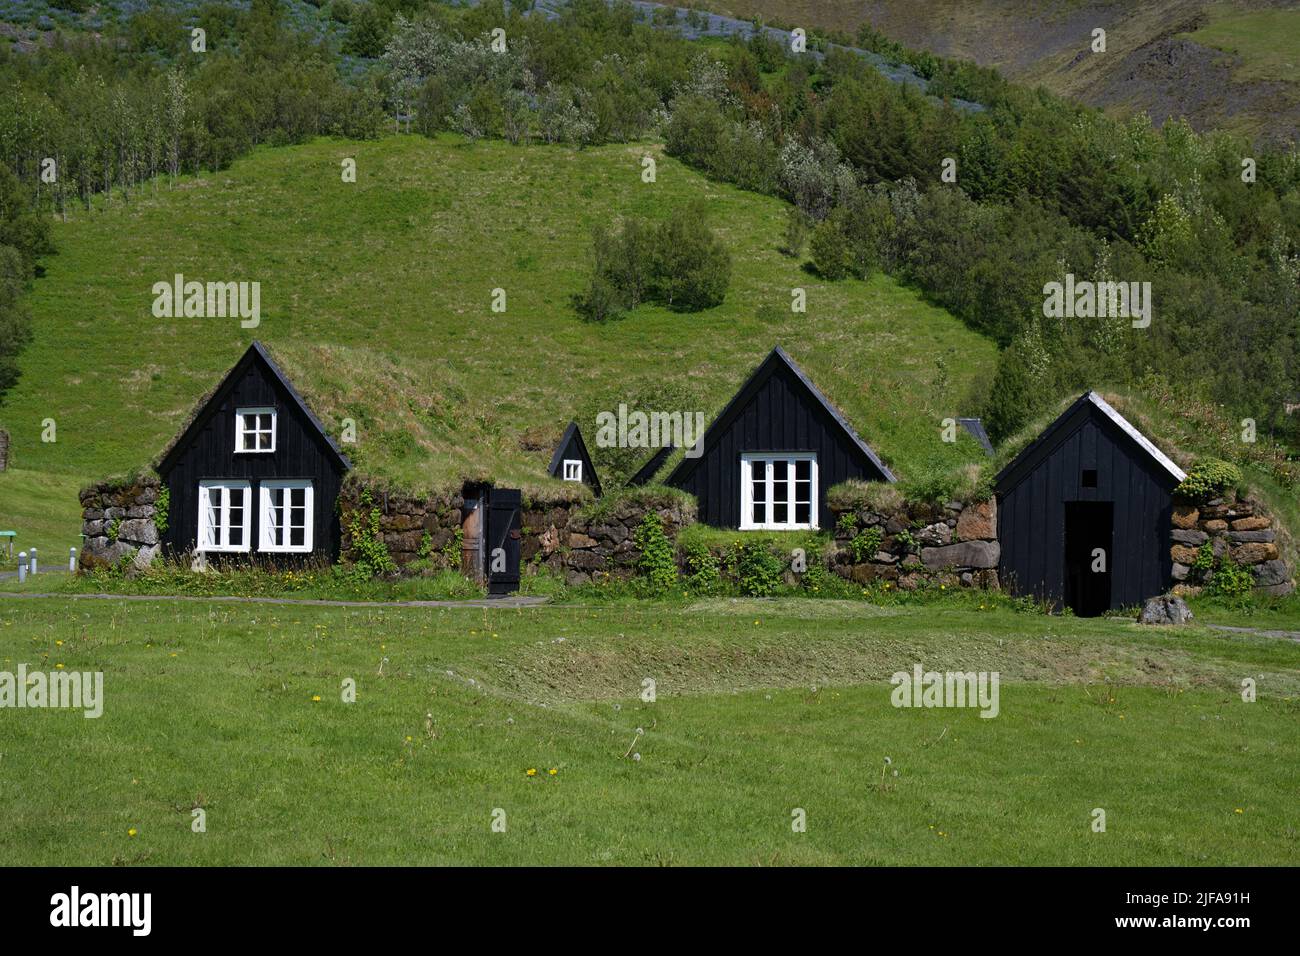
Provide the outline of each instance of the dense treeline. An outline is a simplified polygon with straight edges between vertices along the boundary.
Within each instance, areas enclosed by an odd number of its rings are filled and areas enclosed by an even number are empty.
[[[1123,121],[1005,81],[994,71],[905,50],[865,27],[855,42],[928,78],[930,95],[886,79],[859,55],[813,38],[822,55],[794,56],[767,35],[704,48],[649,25],[631,5],[575,0],[553,22],[492,1],[468,9],[416,0],[332,0],[328,16],[348,27],[342,53],[375,59],[344,81],[339,53],[287,30],[273,0],[257,0],[247,13],[210,2],[197,14],[209,27],[209,53],[188,50],[188,25],[161,13],[136,16],[119,44],[60,43],[46,53],[0,61],[0,74],[18,90],[18,105],[0,106],[0,155],[51,209],[107,189],[126,196],[150,175],[220,165],[259,142],[288,142],[324,132],[369,136],[380,126],[380,107],[407,129],[583,145],[663,135],[670,153],[722,180],[789,199],[794,209],[783,245],[831,279],[887,270],[1004,346],[996,377],[969,407],[981,407],[996,438],[1010,434],[1065,392],[1090,385],[1136,383],[1153,370],[1190,394],[1257,420],[1260,427],[1300,445],[1300,418],[1283,412],[1300,388],[1300,155],[1292,148],[1258,148],[1227,134],[1198,135],[1179,122],[1155,131],[1144,117]],[[1151,282],[1153,305],[1150,327],[1134,329],[1128,320],[1046,317],[1043,287],[1068,275],[1091,281]],[[39,182],[38,163],[53,153],[67,172],[53,188]],[[957,109],[938,96],[977,101],[983,110]],[[942,180],[943,160],[951,160],[956,182]]]

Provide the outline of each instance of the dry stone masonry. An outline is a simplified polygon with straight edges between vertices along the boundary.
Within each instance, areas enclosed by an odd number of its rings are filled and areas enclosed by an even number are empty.
[[[1252,499],[1232,499],[1216,498],[1205,504],[1178,503],[1173,510],[1170,554],[1173,562],[1172,575],[1177,584],[1174,593],[1196,593],[1197,587],[1189,582],[1199,551],[1208,543],[1216,560],[1227,554],[1237,564],[1250,567],[1255,574],[1256,592],[1271,595],[1285,595],[1295,590],[1290,571],[1280,554],[1273,519],[1264,513],[1259,503]]]
[[[997,568],[1000,552],[997,536],[996,502],[992,499],[986,501],[934,503],[905,502],[891,509],[864,508],[834,512],[837,550],[832,555],[832,571],[857,583],[890,582],[907,591],[928,585],[957,586],[998,589]],[[862,535],[869,541],[879,538],[879,545],[870,554],[862,553]],[[852,515],[852,525],[844,518]]]
[[[80,494],[82,510],[84,543],[79,560],[82,569],[115,566],[127,558],[136,569],[147,567],[159,553],[161,545],[157,524],[160,485],[157,477],[148,476],[132,480],[109,480],[83,489]]]

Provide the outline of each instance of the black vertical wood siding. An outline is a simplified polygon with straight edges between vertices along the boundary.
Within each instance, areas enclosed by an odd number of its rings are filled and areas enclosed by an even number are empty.
[[[229,392],[213,396],[217,406],[204,409],[200,417],[209,416],[198,432],[190,437],[186,446],[173,451],[170,470],[161,476],[170,494],[169,525],[163,541],[176,555],[194,549],[198,533],[199,481],[211,479],[248,479],[252,489],[250,533],[253,544],[251,555],[257,555],[261,518],[257,488],[262,479],[310,479],[314,484],[313,549],[331,560],[337,559],[340,541],[339,523],[335,508],[344,473],[323,436],[281,382],[258,360],[246,364]],[[272,453],[235,453],[235,409],[268,405],[276,410],[276,450]],[[264,554],[258,559],[282,563],[302,561],[304,554]],[[222,553],[220,558],[231,559],[243,556]]]
[[[1112,573],[1111,608],[1129,607],[1165,591],[1171,579],[1170,534],[1174,480],[1148,453],[1091,404],[1085,403],[1070,414],[1046,448],[1028,449],[1023,457],[1030,457],[1018,471],[1019,459],[1009,467],[1014,483],[999,491],[998,530],[1001,552],[999,572],[1004,587],[1016,594],[1029,595],[1061,605],[1065,597],[1065,503],[1076,501],[1113,502],[1114,514],[1112,553],[1108,556]],[[1097,487],[1082,487],[1083,469],[1097,470]]]
[[[742,453],[775,452],[815,452],[818,460],[818,526],[829,529],[833,523],[826,506],[826,489],[849,478],[876,481],[887,480],[885,475],[864,457],[843,428],[809,392],[796,375],[785,366],[778,366],[739,412],[724,431],[706,441],[704,452],[693,471],[674,484],[697,497],[699,520],[713,526],[738,528],[740,524],[740,462]]]

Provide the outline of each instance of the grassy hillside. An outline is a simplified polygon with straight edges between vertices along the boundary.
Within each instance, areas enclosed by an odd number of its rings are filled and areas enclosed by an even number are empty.
[[[188,179],[126,206],[116,199],[55,228],[59,250],[31,297],[37,338],[22,357],[23,376],[0,416],[12,434],[14,461],[26,471],[92,478],[148,464],[254,336],[269,344],[333,434],[344,417],[357,420],[358,444],[347,449],[361,469],[415,489],[475,476],[535,485],[565,422],[593,399],[612,410],[655,381],[679,382],[711,417],[773,345],[782,344],[903,476],[939,459],[949,463],[979,455],[972,443],[941,443],[940,419],[971,410],[966,396],[992,372],[994,347],[887,278],[825,284],[776,251],[786,212],[783,203],[710,182],[649,146],[615,146],[583,150],[401,136],[368,143],[329,141],[259,152],[224,172]],[[724,306],[691,316],[646,306],[624,321],[598,327],[578,321],[567,302],[588,277],[591,226],[628,213],[662,216],[674,205],[701,197],[734,259],[733,280]],[[246,331],[233,319],[154,319],[151,285],[178,272],[195,279],[260,281],[262,325]],[[640,158],[648,151],[658,156],[658,183],[640,182]],[[807,288],[808,314],[790,313],[790,289]],[[341,182],[340,161],[356,157],[358,182]],[[492,289],[506,290],[507,312],[491,312]],[[41,442],[41,422],[56,419],[57,442]]]
[[[1300,62],[1300,9],[1282,0],[1157,0],[1135,4],[1118,0],[1056,0],[1028,5],[1016,0],[885,0],[868,4],[853,0],[721,0],[715,7],[735,14],[854,32],[864,21],[908,46],[997,67],[1014,81],[1043,85],[1058,93],[1119,112],[1148,111],[1156,122],[1185,115],[1197,129],[1223,128],[1266,138],[1294,138],[1300,130],[1300,89],[1296,67]],[[1091,54],[1089,45],[1094,27],[1107,30],[1107,54]]]

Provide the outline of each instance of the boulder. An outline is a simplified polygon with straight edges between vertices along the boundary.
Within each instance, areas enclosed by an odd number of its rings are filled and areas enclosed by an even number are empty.
[[[1234,543],[1271,543],[1275,541],[1275,532],[1271,530],[1233,531],[1228,533],[1229,540]]]
[[[1271,596],[1286,596],[1292,593],[1295,589],[1293,584],[1289,581],[1274,585],[1266,586],[1258,586],[1254,589],[1254,593]]]
[[[123,521],[118,528],[118,540],[147,546],[156,545],[159,540],[157,529],[152,519],[137,518]]]
[[[1256,579],[1256,586],[1265,587],[1280,585],[1288,582],[1290,578],[1289,570],[1285,562],[1281,560],[1274,559],[1260,563],[1255,569]]]
[[[952,540],[952,529],[944,522],[937,522],[921,529],[916,535],[917,541],[923,546],[932,547],[949,545]]]
[[[921,552],[921,560],[926,567],[934,569],[949,567],[996,568],[1000,554],[1000,547],[997,541],[964,541],[941,547],[924,547]]]
[[[1193,616],[1182,597],[1171,595],[1163,595],[1148,600],[1139,614],[1138,624],[1179,625],[1189,622]]]
[[[850,572],[850,579],[859,584],[865,584],[871,582],[876,576],[876,570],[870,563],[854,564]]]
[[[597,541],[594,537],[576,532],[570,532],[567,536],[567,543],[570,548],[583,549],[596,547]]]
[[[898,558],[892,554],[886,551],[877,551],[871,560],[875,563],[888,565],[896,563]]]
[[[576,586],[590,583],[590,575],[580,570],[570,568],[565,570],[565,583],[570,586]]]
[[[1231,527],[1233,531],[1243,532],[1258,531],[1270,528],[1272,523],[1270,519],[1265,517],[1256,515],[1257,516],[1237,518],[1231,522]]]
[[[1171,532],[1171,539],[1176,543],[1191,547],[1198,547],[1206,542],[1209,536],[1204,532],[1197,530],[1190,530],[1176,529]]]
[[[1172,517],[1173,527],[1181,529],[1195,529],[1200,517],[1198,509],[1190,505],[1183,504],[1174,506]]]
[[[1171,576],[1176,581],[1182,581],[1186,580],[1190,572],[1190,567],[1185,564],[1175,562],[1172,566]]]
[[[1274,543],[1244,543],[1231,549],[1232,559],[1239,564],[1250,565],[1258,564],[1278,558],[1278,549]]]
[[[1171,558],[1176,564],[1190,565],[1195,562],[1197,555],[1197,549],[1185,545],[1175,544],[1170,549]]]
[[[1216,518],[1207,520],[1203,523],[1203,528],[1212,533],[1221,533],[1228,530],[1228,521]]]
[[[984,502],[977,502],[970,505],[962,511],[957,521],[956,529],[957,537],[962,541],[979,540],[992,540],[996,538],[996,505],[994,499]]]

